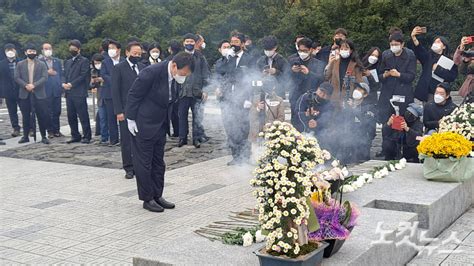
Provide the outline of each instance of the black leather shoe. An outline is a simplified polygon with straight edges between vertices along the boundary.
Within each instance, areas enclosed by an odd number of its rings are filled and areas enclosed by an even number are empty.
[[[68,144],[74,143],[78,143],[81,142],[81,139],[71,139],[66,142]]]
[[[81,142],[83,144],[90,144],[90,139],[82,139]]]
[[[180,139],[178,143],[178,147],[183,147],[181,146],[187,145],[187,141],[182,139]]]
[[[209,141],[210,139],[210,137],[206,136],[202,137],[198,140],[202,143],[205,143]]]
[[[20,131],[16,129],[12,132],[11,136],[13,137],[17,137],[20,136]]]
[[[133,179],[134,177],[134,173],[132,172],[127,172],[125,176],[126,179]]]
[[[29,138],[27,137],[23,137],[17,142],[20,144],[29,142]]]
[[[194,141],[193,142],[193,146],[196,148],[200,148],[201,142],[196,140]]]
[[[49,138],[43,137],[41,141],[43,144],[50,144],[50,141],[47,139]]]
[[[152,212],[163,212],[164,210],[164,208],[158,204],[155,200],[150,200],[152,201],[144,202],[143,204],[143,208]]]
[[[115,142],[110,142],[108,146],[111,147],[115,146],[119,146],[120,145],[119,141],[113,141]]]
[[[159,198],[154,200],[158,203],[157,204],[166,209],[173,209],[175,208],[175,204],[172,203],[167,201],[162,197]]]

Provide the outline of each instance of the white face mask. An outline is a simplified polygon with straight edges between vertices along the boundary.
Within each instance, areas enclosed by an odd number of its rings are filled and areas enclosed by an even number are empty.
[[[51,57],[52,55],[52,50],[43,50],[43,53],[45,57]]]
[[[185,81],[186,80],[186,76],[176,75],[173,77],[178,84],[183,84]]]
[[[309,57],[309,53],[303,52],[298,52],[299,57],[303,60],[307,59]]]
[[[378,62],[378,58],[375,56],[369,56],[368,61],[369,63],[373,65],[374,64]]]
[[[438,43],[433,43],[431,47],[431,50],[436,53],[442,53],[442,48],[440,44]]]
[[[155,58],[155,60],[159,58],[160,54],[159,52],[152,52],[154,53],[150,53],[150,55],[154,60]]]
[[[9,58],[14,58],[16,54],[14,51],[8,51],[4,54]]]
[[[264,51],[264,52],[267,57],[272,57],[275,53],[275,51],[267,50]]]
[[[438,104],[442,103],[445,99],[444,97],[438,94],[435,94],[434,97],[434,101],[437,105]]]
[[[101,68],[101,64],[94,64],[94,67],[98,70],[102,69]]]
[[[113,57],[112,58],[116,56],[117,54],[117,50],[115,49],[109,49],[108,52],[109,57]]]
[[[399,45],[394,45],[392,46],[391,44],[390,49],[392,52],[392,53],[397,54],[402,50],[401,46]]]
[[[348,58],[350,55],[350,51],[346,50],[340,50],[340,56],[343,58]]]
[[[204,41],[201,45],[201,48],[204,49],[206,48],[206,44]]]
[[[362,99],[363,95],[359,90],[354,90],[352,96],[353,99],[358,100]]]

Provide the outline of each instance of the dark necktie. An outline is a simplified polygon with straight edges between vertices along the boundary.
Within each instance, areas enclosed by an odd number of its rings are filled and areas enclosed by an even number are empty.
[[[169,99],[170,99],[170,103],[172,103],[176,100],[177,92],[177,83],[173,78],[170,90],[170,94]]]
[[[136,67],[137,67],[136,64],[134,64],[132,65],[132,69],[136,75],[136,72],[137,74]]]

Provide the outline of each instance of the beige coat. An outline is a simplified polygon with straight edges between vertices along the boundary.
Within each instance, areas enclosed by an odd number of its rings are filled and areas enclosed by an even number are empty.
[[[325,80],[330,82],[333,86],[334,89],[331,98],[331,100],[337,108],[341,108],[346,95],[346,91],[341,89],[339,70],[340,62],[340,58],[328,64],[325,75]],[[347,71],[352,73],[355,78],[356,82],[363,82],[363,73],[361,69],[356,66],[356,62],[350,61],[348,66]],[[352,94],[354,88],[354,84],[350,84],[350,93]]]
[[[282,98],[274,94],[267,98],[265,108],[265,124],[272,123],[277,120],[280,121],[285,121],[285,110],[284,103]],[[260,122],[259,117],[260,112],[258,112],[256,107],[260,99],[260,95],[255,95],[253,100],[253,104],[250,110],[250,127],[249,140],[253,142],[256,141],[259,133]]]

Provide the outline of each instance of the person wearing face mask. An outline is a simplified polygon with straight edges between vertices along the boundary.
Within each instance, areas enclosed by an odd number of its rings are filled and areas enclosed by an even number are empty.
[[[114,112],[114,105],[112,96],[111,81],[111,77],[114,67],[121,62],[125,61],[125,58],[121,56],[121,44],[113,39],[109,40],[108,53],[109,57],[104,59],[102,63],[101,70],[101,76],[103,79],[103,83],[99,93],[100,102],[103,107],[105,112],[100,112],[104,117],[99,118],[103,121],[107,123],[109,142],[109,146],[115,146],[119,144],[119,136],[117,120],[116,116]],[[104,140],[104,136],[102,135],[102,140]]]
[[[452,100],[450,96],[450,87],[449,83],[444,82],[439,84],[435,90],[434,98],[434,102],[427,103],[424,108],[423,117],[423,123],[425,127],[425,132],[430,135],[438,130],[439,126],[439,121],[445,116],[451,114],[453,110],[457,107]]]
[[[329,63],[331,55],[332,47],[336,46],[340,46],[342,41],[346,40],[348,37],[348,31],[343,28],[339,28],[335,30],[332,40],[333,38],[333,44],[326,46],[322,47],[319,52],[318,55],[318,59],[322,60],[323,61],[327,64]]]
[[[290,69],[290,73],[289,98],[291,110],[291,121],[294,126],[298,123],[297,112],[297,101],[303,94],[319,86],[324,80],[324,71],[325,63],[320,60],[316,59],[311,56],[312,46],[312,40],[308,38],[304,38],[298,42],[299,51],[298,52],[299,58],[293,58],[289,61]]]
[[[286,98],[286,94],[285,90],[287,86],[287,77],[289,65],[287,60],[282,56],[278,52],[278,39],[274,36],[266,36],[261,41],[264,51],[265,55],[260,57],[257,61],[257,69],[265,76],[271,76],[276,79],[275,90],[278,96],[284,99]]]
[[[382,52],[379,47],[372,47],[366,54],[362,59],[362,65],[365,70],[363,75],[368,79],[368,83],[370,87],[370,92],[365,101],[369,102],[372,104],[376,105],[378,98],[378,93],[377,93],[380,89],[380,83],[378,79],[377,70],[379,63],[379,58],[381,58]]]
[[[379,99],[377,103],[377,119],[378,123],[385,123],[394,111],[390,101],[394,97],[399,99],[393,103],[398,106],[399,106],[401,115],[405,112],[408,105],[414,101],[414,98],[412,84],[416,76],[416,57],[412,51],[404,47],[404,40],[403,36],[400,32],[396,31],[389,37],[390,47],[390,51],[384,51],[380,60],[377,72],[379,80],[381,84]]]
[[[41,142],[48,145],[50,143],[46,135],[46,131],[49,127],[51,122],[48,111],[48,101],[45,87],[48,77],[48,71],[47,67],[44,63],[37,59],[37,50],[33,44],[27,44],[25,54],[28,58],[18,63],[15,69],[15,80],[20,89],[19,91],[20,107],[23,119],[23,136],[18,143],[25,143],[29,141],[31,114],[36,113],[38,120],[39,127],[42,139]]]
[[[339,145],[344,148],[340,150],[345,152],[340,154],[340,156],[336,155],[344,164],[359,163],[370,160],[370,151],[372,144],[372,142],[376,134],[375,105],[367,100],[371,92],[370,86],[367,83],[363,82],[355,84],[351,99],[349,103],[349,108],[345,110],[347,112],[346,121],[344,121],[347,126],[343,127],[346,131],[342,131],[343,137]]]
[[[17,56],[16,48],[14,44],[8,43],[4,46],[4,50],[6,58],[0,61],[0,97],[5,99],[11,124],[13,131],[11,134],[12,137],[16,137],[20,136],[20,127],[18,114],[19,102],[19,87],[14,78],[15,69],[17,65],[20,60]]]
[[[92,62],[90,70],[91,74],[90,88],[93,95],[93,101],[97,95],[97,104],[98,108],[96,114],[95,124],[96,136],[101,136],[99,143],[99,145],[108,145],[109,133],[105,106],[103,104],[104,101],[101,101],[100,96],[101,95],[100,91],[102,88],[104,81],[101,74],[102,64],[105,59],[102,54],[94,54],[91,59]]]
[[[332,153],[332,141],[330,136],[332,128],[331,127],[334,109],[334,105],[330,102],[331,95],[333,92],[333,86],[328,82],[323,82],[318,86],[316,90],[312,90],[305,93],[298,99],[296,111],[297,123],[294,125],[297,130],[301,132],[313,133],[322,148],[327,149]]]
[[[453,58],[454,63],[459,66],[459,72],[464,75],[465,75],[465,79],[459,90],[459,95],[463,98],[463,102],[474,102],[474,47],[469,48],[471,49],[466,49],[466,45],[473,43],[468,41],[468,37],[464,36],[461,40],[460,44],[457,48]]]
[[[169,43],[168,50],[167,50],[169,55],[164,59],[167,61],[171,61],[174,56],[178,53],[183,50],[183,47],[182,42],[181,42],[177,40],[171,40]]]
[[[456,79],[458,72],[457,64],[454,64],[450,69],[446,69],[437,64],[441,56],[449,57],[449,48],[447,39],[441,36],[435,37],[433,44],[431,46],[430,50],[425,49],[418,39],[418,35],[427,32],[419,26],[416,26],[411,33],[411,40],[412,40],[416,57],[420,62],[422,66],[422,70],[420,78],[416,86],[414,96],[421,101],[426,102],[432,102],[435,89],[437,85],[440,81],[432,76],[434,74],[440,78],[445,82],[452,82]]]
[[[228,162],[228,165],[242,164],[247,163],[250,157],[250,146],[248,139],[250,127],[249,116],[249,111],[252,106],[252,95],[251,84],[246,78],[253,67],[251,57],[245,50],[245,36],[241,33],[237,32],[233,32],[230,39],[231,49],[228,56],[223,59],[221,64],[217,67],[215,71],[224,77],[222,79],[221,98],[221,107],[224,127],[227,134],[227,142],[232,154],[232,161]]]
[[[149,56],[148,60],[145,65],[147,66],[149,65],[158,63],[162,61],[162,52],[161,54],[162,49],[159,43],[155,42],[153,43],[151,43],[148,47],[148,52]]]
[[[206,48],[206,44],[205,40],[203,36],[199,34],[196,34],[196,38],[197,38],[195,45],[195,50],[201,51],[205,49]]]
[[[165,61],[147,67],[140,71],[128,94],[125,110],[125,114],[129,131],[132,135],[131,140],[133,167],[137,182],[139,199],[143,202],[143,208],[152,212],[162,212],[166,209],[173,209],[176,205],[163,199],[164,177],[165,172],[164,151],[166,140],[166,135],[169,130],[169,105],[178,98],[178,85],[182,85],[194,69],[194,61],[191,53],[181,52],[176,55],[172,61]]]
[[[65,92],[68,121],[71,131],[71,139],[67,142],[68,144],[80,142],[84,144],[89,144],[91,140],[91,132],[90,121],[88,112],[87,99],[90,80],[90,75],[89,60],[80,54],[81,48],[81,44],[79,40],[73,40],[69,42],[69,51],[72,57],[64,62],[64,71],[62,87],[64,88]],[[80,121],[83,133],[83,135],[79,134],[78,123],[78,116]]]
[[[183,45],[185,49],[185,52],[192,54],[194,61],[194,71],[186,80],[179,91],[178,109],[179,125],[179,138],[178,147],[181,147],[187,144],[189,131],[188,114],[190,109],[192,113],[192,133],[193,145],[197,148],[199,148],[201,144],[206,142],[210,139],[205,134],[204,128],[202,124],[204,113],[203,105],[207,99],[208,93],[202,89],[207,86],[210,75],[209,66],[205,57],[201,52],[194,49],[197,37],[193,33],[188,33],[183,38]]]
[[[128,93],[133,83],[139,74],[146,66],[140,62],[140,57],[143,48],[139,42],[130,42],[127,46],[125,53],[127,57],[127,59],[116,65],[113,72],[112,70],[111,83],[112,95],[114,107],[114,113],[118,122],[119,120],[121,154],[122,158],[122,168],[125,170],[125,179],[132,179],[135,174],[133,164],[131,148],[131,138],[126,119],[126,113],[125,112]]]
[[[333,85],[334,89],[331,99],[338,109],[342,109],[352,93],[355,82],[363,82],[363,68],[354,45],[352,41],[348,40],[343,40],[339,42],[340,49],[339,52],[339,57],[330,57],[328,66],[326,67],[325,80],[329,81]]]
[[[42,46],[42,51],[43,57],[40,59],[48,66],[48,79],[45,86],[48,99],[48,105],[49,109],[48,112],[51,119],[50,126],[48,130],[48,135],[50,138],[55,137],[59,137],[63,136],[60,131],[61,100],[62,92],[63,90],[61,85],[62,75],[62,62],[59,58],[53,57],[53,48],[51,44],[46,42]]]
[[[223,93],[222,89],[224,84],[225,84],[225,78],[226,70],[224,66],[225,66],[232,52],[231,49],[230,41],[225,39],[219,42],[218,47],[218,51],[221,55],[216,61],[213,68],[214,70],[212,74],[213,78],[211,79],[216,80],[217,80],[217,84],[218,84],[216,89],[215,92],[216,97],[219,102],[222,100]]]
[[[404,121],[402,123],[402,131],[395,130],[392,127],[394,117],[393,113],[385,124],[383,124],[382,131],[382,149],[386,160],[398,160],[404,157],[408,162],[419,163],[417,148],[419,141],[417,138],[423,136],[423,124],[420,119],[423,113],[423,107],[415,103],[410,103],[403,114]]]

